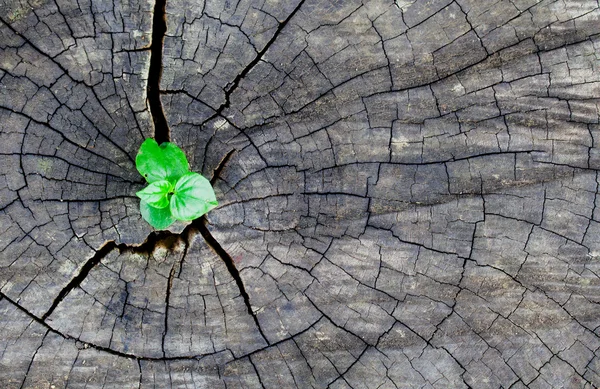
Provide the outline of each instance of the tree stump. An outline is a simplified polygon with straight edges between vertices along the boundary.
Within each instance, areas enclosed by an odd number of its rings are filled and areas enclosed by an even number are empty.
[[[597,207],[600,163],[600,8],[597,0],[289,0],[132,0],[126,1],[0,0],[0,282],[0,388],[594,388],[600,386],[600,211]],[[220,206],[201,219],[157,233],[141,217],[135,192],[145,185],[133,162],[139,146],[146,137],[174,142],[186,152],[193,169],[213,181]]]

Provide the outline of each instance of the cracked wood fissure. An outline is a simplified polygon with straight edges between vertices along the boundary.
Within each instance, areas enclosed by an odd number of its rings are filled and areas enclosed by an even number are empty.
[[[271,38],[249,63],[237,75],[233,81],[224,88],[225,94],[225,102],[215,109],[215,113],[204,121],[208,122],[214,118],[222,116],[223,111],[230,107],[230,98],[233,93],[238,87],[240,82],[262,59],[265,54],[276,40],[280,33],[294,16],[300,9],[305,0],[300,0],[289,15],[283,21],[279,22],[275,32]]]
[[[211,234],[207,227],[207,221],[205,217],[194,220],[193,224],[199,231],[207,243],[219,256],[224,262],[230,274],[234,279],[242,297],[247,310],[248,314],[252,316],[258,330],[263,338],[268,342],[268,341],[263,332],[257,317],[252,307],[242,279],[231,256],[227,253],[215,238]]]
[[[79,272],[60,292],[51,305],[47,312],[42,315],[41,319],[46,320],[69,293],[75,288],[79,287],[84,279],[88,276],[91,270],[109,253],[119,246],[113,241],[108,242],[99,249],[96,252],[91,258],[86,261]]]
[[[81,283],[85,280],[93,269],[107,256],[114,250],[118,250],[120,253],[127,252],[150,254],[157,246],[160,243],[170,239],[183,237],[186,243],[189,242],[190,225],[179,234],[176,234],[169,231],[155,231],[149,234],[145,241],[138,245],[118,244],[114,241],[107,242],[95,252],[95,254],[85,262],[78,273],[60,292],[54,300],[47,312],[42,315],[41,319],[45,320],[49,317],[68,294],[76,288],[80,287]]]
[[[160,97],[160,82],[163,69],[162,61],[164,38],[167,30],[166,19],[166,4],[167,0],[156,0],[154,8],[152,23],[152,37],[150,63],[147,88],[147,94],[151,113],[155,129],[155,139],[159,145],[170,140],[170,130],[165,115]]]

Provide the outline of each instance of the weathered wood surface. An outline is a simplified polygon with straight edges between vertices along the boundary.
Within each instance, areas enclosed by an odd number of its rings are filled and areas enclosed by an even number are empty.
[[[596,0],[395,0],[349,1],[319,0],[166,0],[164,45],[161,4],[143,0],[2,0],[0,6],[0,388],[10,388],[589,388],[600,387],[600,209],[596,209],[600,162],[600,9]],[[135,193],[143,184],[132,161],[143,138],[155,135],[176,142],[189,154],[193,169],[215,180],[220,207],[189,227],[179,225],[171,232],[155,233],[141,220]],[[167,125],[161,123],[160,97]],[[155,93],[161,65],[160,94]]]

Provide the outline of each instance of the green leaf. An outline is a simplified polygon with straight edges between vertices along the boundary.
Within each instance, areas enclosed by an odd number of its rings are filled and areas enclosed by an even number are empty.
[[[209,181],[198,173],[190,172],[181,177],[177,182],[175,186],[174,193],[170,201],[170,209],[172,216],[177,219],[187,221],[195,219],[201,216],[218,205],[214,191]]]
[[[158,230],[162,230],[168,228],[175,220],[172,216],[168,206],[161,209],[150,206],[148,203],[142,200],[140,203],[140,209],[142,217],[153,227]]]
[[[135,194],[149,205],[156,208],[166,208],[169,204],[169,200],[168,195],[173,189],[173,185],[169,181],[165,180],[157,181],[150,184],[146,187]]]
[[[140,174],[145,177],[148,183],[152,183],[157,181],[166,180],[174,184],[180,177],[189,171],[189,164],[183,151],[173,143],[165,142],[159,146],[154,139],[148,138],[142,144],[136,158],[136,167]]]

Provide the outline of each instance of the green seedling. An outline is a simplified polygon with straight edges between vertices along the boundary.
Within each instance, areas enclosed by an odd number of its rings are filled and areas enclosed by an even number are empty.
[[[143,142],[136,157],[136,167],[140,174],[145,178],[149,185],[135,194],[141,199],[140,208],[142,216],[150,225],[159,230],[168,228],[175,220],[190,221],[200,217],[218,205],[214,191],[209,181],[200,174],[189,171],[189,164],[183,151],[173,143],[165,142],[159,146],[155,140],[149,138]]]

